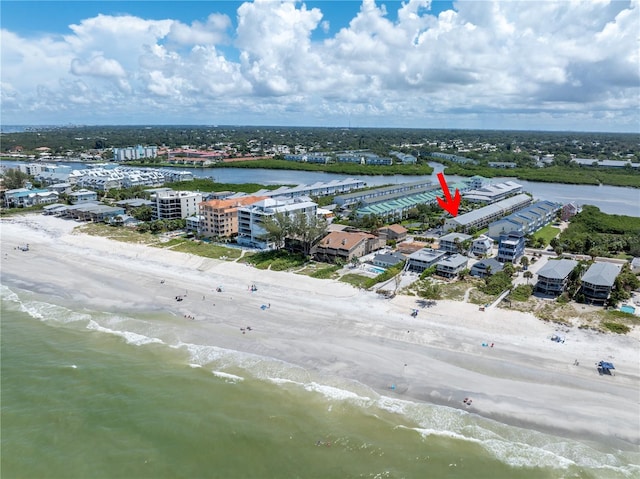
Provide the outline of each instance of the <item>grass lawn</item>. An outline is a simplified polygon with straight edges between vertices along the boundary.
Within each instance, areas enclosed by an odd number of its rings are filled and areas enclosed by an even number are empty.
[[[536,232],[533,236],[534,240],[540,238],[544,239],[545,246],[549,245],[550,241],[560,233],[560,229],[549,224],[545,226]]]
[[[366,288],[367,283],[370,279],[369,277],[361,275],[351,273],[347,273],[340,277],[340,281],[345,282],[359,288]]]
[[[177,238],[164,243],[160,243],[153,246],[176,251],[214,259],[233,260],[239,258],[241,254],[241,250],[212,244],[185,239]]]
[[[337,265],[319,265],[319,267],[308,275],[312,277],[319,279],[328,279],[337,277],[337,271],[342,267]]]
[[[130,243],[136,243],[149,245],[153,245],[159,242],[159,238],[151,233],[140,233],[132,228],[110,226],[103,223],[87,223],[75,228],[74,232],[87,234],[95,236],[99,236],[118,241]]]

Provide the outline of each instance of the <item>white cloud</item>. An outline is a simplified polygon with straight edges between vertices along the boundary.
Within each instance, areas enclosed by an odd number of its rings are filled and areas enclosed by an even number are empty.
[[[210,14],[206,23],[194,21],[190,27],[178,21],[172,23],[170,30],[168,34],[168,39],[182,45],[214,45],[222,43],[226,43],[228,39],[226,31],[231,25],[231,21],[227,15],[215,14]]]
[[[320,8],[310,8],[300,1],[259,0],[238,4],[235,30],[230,17],[212,11],[205,21],[150,20],[128,15],[98,15],[69,26],[69,35],[27,38],[5,29],[1,30],[2,110],[4,122],[34,122],[38,111],[58,111],[66,124],[84,105],[97,121],[120,123],[125,118],[147,116],[149,122],[211,121],[222,124],[227,117],[236,121],[242,111],[246,123],[343,125],[347,115],[363,126],[403,125],[408,126],[467,126],[468,121],[512,128],[540,122],[541,127],[564,129],[606,128],[638,130],[638,107],[640,95],[640,62],[638,46],[640,23],[638,1],[457,2],[454,9],[434,15],[427,0],[416,0],[387,4],[365,0],[349,25],[329,25]],[[312,41],[314,31],[337,33],[321,41]]]
[[[125,71],[117,60],[108,59],[101,55],[97,54],[86,61],[75,59],[71,61],[71,72],[75,75],[81,76],[84,75],[100,77],[125,77]]]

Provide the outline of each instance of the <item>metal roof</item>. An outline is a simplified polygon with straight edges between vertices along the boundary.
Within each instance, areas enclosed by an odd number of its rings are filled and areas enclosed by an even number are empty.
[[[561,259],[559,260],[549,260],[538,272],[538,277],[541,277],[549,279],[562,279],[566,278],[577,265],[577,261],[569,259]]]
[[[622,267],[622,265],[600,262],[602,263],[593,263],[582,277],[582,282],[602,286],[613,286],[614,282]]]

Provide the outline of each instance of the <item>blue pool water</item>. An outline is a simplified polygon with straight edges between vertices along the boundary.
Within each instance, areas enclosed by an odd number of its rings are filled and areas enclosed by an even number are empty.
[[[628,305],[623,305],[620,307],[620,311],[627,313],[634,314],[635,314],[635,307]]]
[[[366,269],[368,269],[368,271],[378,274],[384,273],[386,270],[386,269],[374,266],[370,266]]]

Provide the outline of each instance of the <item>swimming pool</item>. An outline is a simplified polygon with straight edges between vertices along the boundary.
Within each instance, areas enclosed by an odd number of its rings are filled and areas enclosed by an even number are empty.
[[[386,270],[386,269],[374,266],[369,266],[367,269],[368,271],[373,273],[380,274],[384,273]]]
[[[635,314],[635,307],[628,305],[623,305],[620,307],[620,311],[623,312],[631,314]]]

